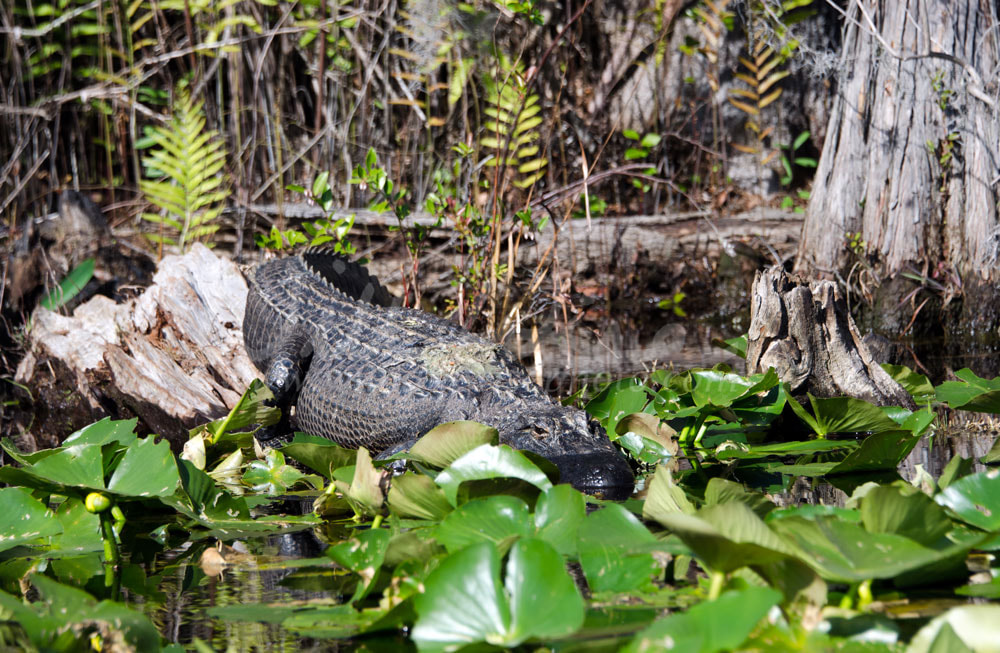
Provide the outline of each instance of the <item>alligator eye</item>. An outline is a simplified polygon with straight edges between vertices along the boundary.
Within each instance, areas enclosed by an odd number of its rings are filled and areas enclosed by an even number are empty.
[[[540,438],[547,436],[551,432],[546,428],[542,426],[536,425],[532,427],[532,433],[535,437]]]

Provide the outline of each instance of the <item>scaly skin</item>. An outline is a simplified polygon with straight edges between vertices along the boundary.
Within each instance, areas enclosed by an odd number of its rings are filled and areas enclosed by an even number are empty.
[[[404,450],[435,425],[454,420],[474,420],[496,427],[502,443],[545,456],[560,468],[562,479],[585,491],[619,499],[631,493],[633,477],[630,467],[609,441],[603,429],[580,410],[559,406],[531,381],[522,365],[502,346],[472,334],[458,326],[422,311],[392,306],[392,297],[364,268],[326,250],[309,250],[303,255],[267,262],[251,271],[243,334],[249,356],[264,375],[285,415],[294,403],[296,421],[303,430],[353,448],[364,446],[375,454]]]

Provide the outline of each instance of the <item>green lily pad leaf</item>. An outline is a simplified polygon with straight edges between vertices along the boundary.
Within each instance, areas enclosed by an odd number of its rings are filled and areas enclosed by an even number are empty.
[[[579,560],[592,592],[628,592],[648,583],[657,566],[648,546],[655,543],[656,539],[637,518],[620,505],[611,504],[588,515],[579,527],[578,542]]]
[[[847,522],[831,517],[824,517],[808,520],[797,517],[787,517],[768,522],[778,535],[797,549],[799,557],[826,579],[836,582],[853,583],[875,578],[892,578],[899,575],[945,559],[974,545],[975,540],[939,549],[928,548],[909,538],[889,533],[868,533],[860,524]]]
[[[292,485],[307,477],[302,472],[287,464],[281,451],[271,449],[266,455],[265,460],[255,460],[250,462],[248,468],[243,476],[243,482],[250,486],[254,492],[263,492],[270,495],[284,494]]]
[[[75,498],[68,498],[56,510],[56,518],[61,526],[62,534],[53,539],[52,544],[54,550],[61,552],[83,553],[103,550],[103,542],[99,516],[88,511],[83,500]]]
[[[544,541],[536,539],[524,539],[514,544],[508,559],[504,584],[510,600],[511,628],[505,645],[512,646],[531,638],[553,639],[567,636],[577,631],[584,623],[584,602],[575,583],[566,571],[563,559],[555,549]]]
[[[983,463],[989,465],[997,464],[1000,460],[1000,437],[997,437],[994,441],[990,449],[980,460]]]
[[[721,348],[744,359],[746,358],[747,342],[747,335],[745,334],[737,337],[721,340],[713,340],[713,345]]]
[[[103,445],[112,442],[118,442],[126,447],[137,440],[135,432],[137,424],[137,419],[123,420],[112,420],[107,417],[75,432],[63,440],[61,447],[89,444]]]
[[[934,387],[930,382],[927,377],[912,370],[908,366],[901,365],[881,364],[882,368],[913,397],[914,401],[919,405],[929,404],[936,399],[936,393]]]
[[[160,501],[189,517],[195,519],[204,524],[235,519],[246,520],[250,518],[249,509],[244,499],[233,496],[218,487],[209,475],[196,467],[188,461],[181,460],[178,469],[182,483],[182,490],[171,497],[160,497]]]
[[[902,460],[907,457],[921,437],[914,435],[909,431],[898,431],[887,431],[869,436],[863,440],[858,448],[846,456],[844,460],[832,467],[827,473],[832,474],[843,474],[889,470],[895,469]]]
[[[391,512],[402,517],[407,517],[437,521],[442,520],[453,508],[442,491],[431,478],[423,474],[416,474],[411,471],[392,479],[391,486],[387,496],[387,503]]]
[[[640,412],[625,416],[618,423],[616,427],[618,442],[638,459],[649,464],[654,464],[670,460],[678,454],[679,448],[676,439],[677,433],[671,426],[657,416],[652,414]]]
[[[28,490],[21,488],[1,488],[0,493],[0,552],[5,550],[62,532],[62,525],[54,518],[54,514],[49,508],[33,497]]]
[[[316,607],[308,610],[298,610],[281,621],[282,627],[288,630],[300,633],[311,638],[340,639],[350,637],[367,628],[386,614],[384,610],[367,610],[359,611],[348,605]]]
[[[436,477],[435,481],[443,490],[448,500],[453,506],[457,505],[457,495],[459,487],[463,482],[504,477],[521,479],[545,491],[553,486],[546,474],[535,465],[523,454],[505,445],[496,446],[485,444],[470,451],[456,460]]]
[[[457,649],[464,645],[485,641],[496,644],[503,641],[508,632],[510,623],[510,608],[499,582],[500,558],[495,547],[488,542],[462,549],[447,558],[425,579],[425,592],[414,597],[414,607],[418,617],[410,635],[420,650],[433,652]]]
[[[713,653],[739,649],[758,623],[782,598],[781,593],[769,588],[751,587],[743,590],[725,592],[718,599],[701,603],[691,608],[686,612],[672,615],[658,621],[637,634],[624,650],[629,653],[666,650],[700,653]]]
[[[675,513],[694,514],[696,510],[694,505],[690,501],[683,489],[674,483],[671,471],[666,467],[660,464],[656,469],[649,486],[647,497],[643,506],[643,518],[661,521],[660,517]]]
[[[585,408],[586,412],[600,421],[609,434],[617,434],[617,424],[624,416],[643,411],[654,394],[639,378],[629,378],[610,383],[604,389],[588,402]]]
[[[436,529],[436,538],[451,553],[468,546],[486,541],[498,544],[511,537],[526,537],[530,535],[532,528],[528,507],[522,500],[512,496],[498,495],[470,501],[448,514]]]
[[[1000,413],[1000,377],[990,380],[979,377],[966,367],[954,374],[961,380],[957,382],[951,381],[942,384],[936,388],[937,401],[947,402],[951,408],[959,408],[966,410],[993,413]]]
[[[850,397],[819,398],[807,393],[812,412],[810,420],[803,417],[804,408],[792,406],[796,413],[814,429],[817,435],[824,436],[831,433],[876,433],[898,429],[899,425],[885,414],[879,407],[862,400]]]
[[[212,443],[216,442],[224,435],[234,433],[245,430],[254,425],[267,426],[277,424],[280,419],[280,409],[273,406],[265,405],[267,400],[273,399],[273,395],[268,387],[258,379],[254,379],[227,416],[191,430],[190,435],[193,436],[204,431],[210,432]]]
[[[860,513],[865,529],[872,533],[890,533],[906,537],[926,546],[934,547],[953,527],[952,522],[946,515],[944,510],[929,497],[915,488],[910,488],[908,493],[896,486],[879,486],[870,490],[861,501]]]
[[[87,445],[77,445],[64,448],[52,455],[38,461],[24,471],[31,475],[67,486],[90,489],[105,489],[102,450],[101,445],[91,444]]]
[[[732,501],[736,501],[744,504],[756,513],[759,517],[763,518],[777,506],[761,493],[749,491],[741,484],[719,478],[709,479],[705,492],[705,505],[708,506],[726,503]]]
[[[180,482],[176,461],[167,442],[163,439],[156,443],[151,436],[140,440],[128,447],[109,480],[107,488],[120,496],[143,497],[172,495],[176,490]]]
[[[41,650],[65,650],[67,642],[87,641],[91,633],[102,633],[108,642],[113,636],[129,649],[143,651],[160,651],[160,637],[155,627],[146,616],[119,603],[108,601],[99,602],[84,591],[60,583],[44,576],[36,574],[31,576],[31,582],[39,591],[42,599],[26,606],[21,600],[0,591],[0,607],[13,614],[14,618],[24,629],[33,644]]]
[[[340,565],[358,574],[361,579],[350,602],[355,602],[365,597],[376,581],[383,562],[390,539],[390,533],[383,529],[372,529],[359,532],[349,540],[340,543],[332,547],[327,551],[327,555]]]
[[[1000,531],[1000,470],[993,470],[966,476],[953,482],[944,490],[933,498],[936,502],[952,511],[957,517],[969,524],[987,531]]]
[[[691,397],[696,406],[728,407],[736,400],[746,395],[758,383],[752,379],[735,374],[722,372],[717,370],[698,370],[690,372],[694,385],[691,392]],[[773,380],[777,383],[776,375]]]
[[[357,454],[356,450],[344,448],[328,439],[297,432],[294,436],[292,442],[280,448],[281,452],[329,479],[333,477],[333,471],[344,466],[354,464]]]
[[[410,449],[409,453],[418,459],[436,468],[444,468],[473,449],[485,444],[497,445],[499,434],[495,428],[474,421],[460,420],[442,424],[433,428],[420,438]]]
[[[562,555],[573,556],[577,553],[578,530],[586,515],[586,501],[582,493],[566,484],[560,484],[549,489],[540,496],[535,506],[534,521],[537,537],[549,543]]]
[[[794,557],[796,552],[790,547],[759,517],[745,503],[731,502],[702,508],[694,515],[679,513],[670,513],[658,516],[657,520],[673,532],[712,570],[727,573],[746,566],[775,563],[789,556]]]
[[[417,617],[411,636],[420,650],[433,652],[457,649],[465,645],[483,642],[496,646],[513,647],[529,639],[562,637],[578,630],[583,622],[584,604],[558,553],[542,540],[526,539],[514,544],[506,565],[504,585],[500,580],[500,556],[492,544],[484,543],[468,547],[446,558],[424,581],[425,592],[414,597],[414,606]]]
[[[815,439],[811,440],[770,443],[759,445],[746,445],[746,447],[731,448],[716,450],[715,455],[718,460],[739,459],[754,459],[769,456],[797,456],[849,449],[853,450],[858,448],[858,443],[853,440],[837,440]]]
[[[947,651],[974,651],[978,653],[997,653],[1000,649],[1000,605],[969,605],[952,608],[944,614],[934,618],[917,633],[911,641],[906,653],[935,653]],[[950,640],[951,646],[945,646],[943,640]]]

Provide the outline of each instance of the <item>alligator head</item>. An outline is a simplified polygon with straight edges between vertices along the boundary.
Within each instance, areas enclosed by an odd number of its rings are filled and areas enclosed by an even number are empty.
[[[531,411],[529,415],[522,417],[517,429],[501,428],[501,440],[514,447],[540,455],[557,466],[561,482],[567,482],[580,491],[605,499],[622,500],[630,496],[634,488],[634,473],[627,461],[609,440],[605,431],[596,420],[590,419],[584,411],[554,404],[543,411]]]

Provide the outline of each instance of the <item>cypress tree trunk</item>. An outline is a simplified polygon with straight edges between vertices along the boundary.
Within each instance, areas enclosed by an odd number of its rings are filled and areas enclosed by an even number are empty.
[[[960,322],[979,332],[997,327],[1000,302],[995,295],[1000,273],[1000,228],[997,205],[998,151],[998,4],[995,0],[856,0],[848,3],[841,63],[842,73],[800,243],[795,269],[812,276],[844,275],[848,280],[863,278],[862,289],[883,288],[872,294],[874,313],[888,318],[882,326],[900,331],[914,312],[914,305],[893,311],[912,284],[897,275],[910,270],[938,282],[925,284],[936,296],[932,304],[943,308],[953,298],[961,298]],[[851,248],[848,234],[860,234]],[[921,317],[941,317],[929,309]]]

